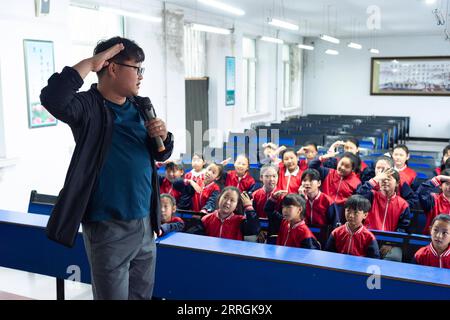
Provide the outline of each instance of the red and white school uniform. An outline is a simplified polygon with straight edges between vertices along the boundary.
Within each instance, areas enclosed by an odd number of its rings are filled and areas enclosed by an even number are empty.
[[[248,191],[254,186],[255,182],[254,178],[248,173],[250,172],[246,172],[242,178],[238,176],[236,170],[232,170],[227,172],[225,186],[233,186],[238,188],[241,192],[246,191]]]
[[[450,269],[450,246],[440,256],[434,248],[431,242],[429,245],[421,248],[416,252],[414,258],[417,264],[434,267]]]
[[[279,165],[279,170],[277,188],[279,190],[287,190],[288,193],[292,193],[297,194],[298,190],[301,185],[301,178],[303,171],[302,171],[299,166],[295,171],[291,173],[284,165],[285,164],[281,163]]]

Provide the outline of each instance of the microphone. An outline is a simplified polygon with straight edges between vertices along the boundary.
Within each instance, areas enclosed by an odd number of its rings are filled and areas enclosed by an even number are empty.
[[[145,121],[149,121],[155,119],[156,117],[155,111],[150,99],[147,97],[135,97],[136,101],[138,105],[142,115],[145,120]],[[162,152],[165,151],[165,147],[161,137],[159,136],[152,138],[155,140],[157,147],[158,152]]]

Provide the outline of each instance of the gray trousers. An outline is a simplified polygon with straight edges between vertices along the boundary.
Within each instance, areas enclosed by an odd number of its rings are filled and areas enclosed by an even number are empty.
[[[93,222],[86,222],[82,223],[85,247],[91,270],[91,275],[93,295],[95,300],[122,300],[151,299],[153,290],[156,259],[156,247],[148,216],[144,218],[127,221],[116,220]]]

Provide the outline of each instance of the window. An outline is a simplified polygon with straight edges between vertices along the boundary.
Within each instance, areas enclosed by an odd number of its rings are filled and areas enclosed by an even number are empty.
[[[98,10],[83,8],[71,5],[69,8],[69,21],[72,43],[72,55],[71,60],[74,64],[84,59],[93,55],[93,51],[99,40],[106,39],[116,36],[124,36],[124,24],[123,17],[112,13],[98,11]],[[97,83],[97,77],[95,73],[91,72],[84,80],[83,87],[79,90],[88,90],[92,83]]]
[[[290,51],[290,47],[291,46],[284,44],[282,48],[282,52],[283,74],[283,108],[287,108],[291,107],[291,68]]]
[[[255,113],[258,111],[256,105],[256,41],[257,40],[245,37],[243,39],[243,105],[248,114]]]
[[[193,30],[191,26],[185,24],[184,29],[184,51],[185,73],[185,77],[187,78],[206,77],[206,33],[198,30]]]

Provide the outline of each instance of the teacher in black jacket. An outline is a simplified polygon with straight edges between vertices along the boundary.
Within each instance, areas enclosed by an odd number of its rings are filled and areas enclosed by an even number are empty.
[[[72,130],[76,145],[66,177],[65,182],[49,220],[46,231],[49,238],[69,247],[73,245],[80,223],[83,227],[83,237],[90,266],[94,299],[151,299],[153,289],[156,257],[154,234],[160,227],[159,188],[155,161],[164,161],[170,157],[173,147],[173,137],[162,120],[157,118],[146,122],[140,113],[136,101],[140,101],[138,93],[144,70],[141,65],[145,58],[143,50],[134,42],[125,38],[115,37],[98,43],[92,57],[83,60],[72,67],[65,67],[62,72],[53,74],[40,95],[42,105],[58,119],[68,124]],[[83,79],[92,71],[97,73],[98,83],[85,92],[76,93],[83,83]],[[159,136],[163,141],[166,150],[159,152],[154,141]]]

